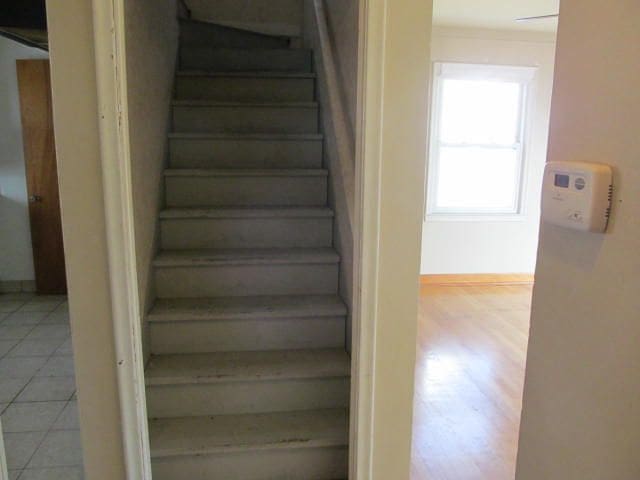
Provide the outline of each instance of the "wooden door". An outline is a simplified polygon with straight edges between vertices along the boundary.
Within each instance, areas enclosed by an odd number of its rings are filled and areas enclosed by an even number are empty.
[[[48,60],[17,60],[17,72],[21,112],[31,231],[36,284],[37,292],[43,294],[59,294],[66,293],[66,280],[57,171],[53,125],[49,64]]]

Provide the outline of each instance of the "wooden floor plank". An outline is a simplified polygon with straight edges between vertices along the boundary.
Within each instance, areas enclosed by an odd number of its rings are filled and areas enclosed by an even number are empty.
[[[486,286],[434,285],[429,284],[421,286],[412,462],[412,480],[514,480],[515,467],[529,326],[532,287],[528,285]]]

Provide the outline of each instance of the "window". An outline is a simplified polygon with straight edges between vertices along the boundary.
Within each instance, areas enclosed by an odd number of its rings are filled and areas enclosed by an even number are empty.
[[[435,63],[433,98],[433,117],[431,135],[431,152],[429,164],[429,185],[427,203],[427,214],[432,216],[491,215],[520,214],[523,167],[523,141],[525,128],[527,87],[535,72],[534,68],[460,64]]]

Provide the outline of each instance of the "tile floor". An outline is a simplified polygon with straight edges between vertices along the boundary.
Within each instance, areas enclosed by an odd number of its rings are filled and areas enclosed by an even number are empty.
[[[78,480],[83,478],[81,446],[76,402],[73,360],[71,346],[68,308],[65,296],[38,296],[30,294],[0,294],[0,411],[10,480]]]

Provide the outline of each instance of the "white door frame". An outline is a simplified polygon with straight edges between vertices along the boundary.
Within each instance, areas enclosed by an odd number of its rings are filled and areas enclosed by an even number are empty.
[[[145,392],[140,309],[137,280],[128,116],[124,0],[93,0],[95,55],[97,78],[100,139],[111,291],[122,429],[126,473],[128,480],[151,480],[151,467]]]
[[[399,0],[360,0],[360,49],[356,180],[355,271],[353,344],[350,479],[355,480],[409,479],[419,267],[426,154],[431,13],[431,1]],[[103,179],[108,237],[109,260],[123,439],[128,480],[151,480],[150,456],[143,371],[142,343],[136,274],[127,102],[124,18],[124,0],[93,0],[94,25]]]
[[[7,466],[6,453],[4,443],[4,432],[3,432],[1,420],[0,421],[0,480],[9,480]]]
[[[355,480],[409,480],[410,461],[421,237],[428,136],[428,88],[430,76],[430,50],[432,15],[432,1],[398,0],[360,0],[360,48],[358,118],[356,145],[355,272],[353,324],[350,479]]]

